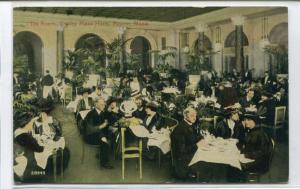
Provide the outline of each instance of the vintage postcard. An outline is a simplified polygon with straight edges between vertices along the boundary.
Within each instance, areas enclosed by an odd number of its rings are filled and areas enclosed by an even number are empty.
[[[14,161],[13,168],[15,184],[152,184],[206,184],[229,183],[237,184],[256,183],[287,183],[289,170],[288,77],[288,9],[284,7],[54,7],[44,7],[14,7],[13,14],[13,130]]]

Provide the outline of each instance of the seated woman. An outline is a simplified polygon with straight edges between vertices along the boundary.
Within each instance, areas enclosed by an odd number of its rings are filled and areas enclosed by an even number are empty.
[[[42,99],[39,103],[39,107],[40,113],[39,117],[36,117],[33,122],[33,130],[32,134],[39,144],[44,147],[47,152],[35,156],[40,159],[39,156],[48,157],[48,162],[46,166],[45,165],[46,160],[41,161],[40,164],[41,167],[46,168],[47,171],[52,172],[53,167],[52,162],[52,151],[56,149],[57,150],[61,150],[62,154],[61,153],[57,153],[58,162],[57,166],[57,170],[60,171],[60,166],[61,168],[60,161],[61,155],[63,155],[63,161],[64,159],[63,166],[64,170],[67,166],[69,161],[70,155],[69,149],[65,145],[65,141],[62,135],[62,131],[61,127],[59,123],[56,119],[49,115],[53,107],[52,102],[47,100]]]
[[[230,138],[235,138],[239,140],[239,142],[243,143],[245,136],[245,132],[244,128],[240,122],[239,113],[239,111],[235,109],[227,109],[225,112],[225,119],[224,119],[217,123],[216,127],[214,130],[213,134],[217,137],[221,137],[225,139]]]
[[[33,118],[33,114],[26,112],[20,112],[14,114],[14,127],[16,128],[14,132],[14,151],[16,155],[14,161],[14,171],[15,181],[29,182],[33,182],[41,180],[46,174],[45,170],[37,165],[36,158],[35,160],[34,153],[37,152],[39,153],[44,151],[44,147],[38,144],[37,140],[32,136],[33,122],[34,122]],[[26,158],[26,161],[21,161],[23,156]]]
[[[242,164],[243,171],[255,172],[259,172],[263,173],[269,170],[269,160],[273,145],[271,140],[269,136],[263,131],[262,127],[259,126],[258,121],[258,115],[257,115],[253,113],[249,113],[244,115],[242,123],[246,130],[246,134],[244,146],[241,149],[241,153],[245,154],[245,157],[254,160],[254,162],[246,163],[247,164]]]

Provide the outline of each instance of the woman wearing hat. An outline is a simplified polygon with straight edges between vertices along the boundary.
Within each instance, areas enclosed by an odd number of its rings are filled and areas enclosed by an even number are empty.
[[[50,114],[53,108],[53,101],[51,100],[40,99],[39,103],[39,110],[40,112],[39,117],[36,118],[33,123],[33,129],[32,133],[34,138],[43,146],[47,149],[53,148],[61,150],[63,154],[63,165],[60,165],[61,161],[62,155],[61,153],[57,153],[57,167],[61,167],[62,166],[64,170],[68,165],[70,157],[70,153],[68,148],[65,145],[65,141],[63,136],[62,138],[62,131],[60,123],[53,117]],[[53,162],[52,158],[54,158],[51,154],[49,157],[45,156],[45,158],[48,158],[48,162],[46,166],[45,167],[46,172],[52,172],[53,170]],[[56,169],[59,171],[62,169]]]
[[[242,125],[240,121],[239,115],[239,111],[235,109],[227,109],[225,113],[225,116],[226,118],[217,123],[216,127],[214,131],[214,135],[217,137],[221,137],[225,139],[230,138],[235,138],[242,142],[243,140],[244,142],[245,132],[244,128]]]
[[[77,106],[77,111],[79,112],[85,110],[90,110],[93,106],[93,100],[90,96],[89,98],[89,93],[90,95],[91,91],[89,88],[85,88],[84,90],[83,88],[82,94],[82,98],[79,102]]]
[[[242,164],[243,171],[260,172],[264,173],[263,172],[267,171],[268,167],[268,163],[272,149],[272,143],[270,137],[263,131],[262,127],[259,126],[258,121],[259,118],[257,114],[253,113],[247,113],[243,115],[243,118],[242,123],[246,130],[245,141],[243,146],[241,149],[241,153],[246,155],[244,157],[255,160],[254,162],[246,163],[247,164]]]
[[[14,162],[14,166],[15,180],[21,180],[24,182],[32,182],[41,179],[41,177],[45,176],[45,171],[37,165],[37,163],[34,157],[34,152],[43,152],[44,147],[39,145],[37,141],[32,135],[34,118],[33,114],[26,112],[16,112],[14,115],[14,127],[16,128],[14,132],[14,146],[14,152],[17,153],[18,149],[22,149],[23,153],[19,151],[14,160],[17,160],[17,158],[22,156],[26,157],[27,161],[19,162]],[[43,175],[39,174],[39,175],[32,174],[33,171],[37,171],[43,173]],[[22,171],[19,171],[21,167]]]

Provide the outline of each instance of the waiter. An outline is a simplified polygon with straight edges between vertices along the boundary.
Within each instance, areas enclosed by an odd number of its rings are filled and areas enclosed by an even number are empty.
[[[50,74],[50,71],[48,70],[46,70],[46,75],[42,78],[41,83],[43,90],[43,98],[47,98],[49,95],[53,100],[52,90],[53,88],[52,87],[54,83],[54,79],[53,78]]]

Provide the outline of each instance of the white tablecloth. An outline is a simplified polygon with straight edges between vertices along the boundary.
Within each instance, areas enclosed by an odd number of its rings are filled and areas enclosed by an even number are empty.
[[[221,138],[211,138],[207,139],[204,139],[196,152],[189,165],[190,166],[200,161],[202,161],[214,163],[227,164],[233,167],[235,167],[241,170],[241,162],[244,163],[255,161],[253,160],[245,158],[243,154],[241,154],[236,145],[237,141],[236,139],[227,139],[225,140]]]
[[[170,143],[171,145],[170,135],[170,131],[168,129],[162,128],[162,129],[158,131],[159,130],[153,130],[153,133],[150,134],[148,138],[149,138],[148,142],[148,146],[155,146],[161,149],[164,154],[168,153],[171,149]]]
[[[171,144],[170,135],[170,131],[167,129],[163,128],[159,131],[155,129],[152,130],[152,133],[148,133],[150,132],[143,126],[132,126],[128,128],[130,128],[135,136],[143,138],[148,138],[147,146],[155,146],[161,149],[164,154],[168,153],[170,150],[170,142]]]
[[[65,142],[64,137],[61,137],[58,141],[48,140],[39,139],[38,142],[41,146],[44,146],[44,148],[43,152],[37,153],[39,152],[35,152],[34,155],[38,166],[44,169],[46,168],[47,163],[48,159],[53,153],[53,151],[59,148],[65,149]]]

